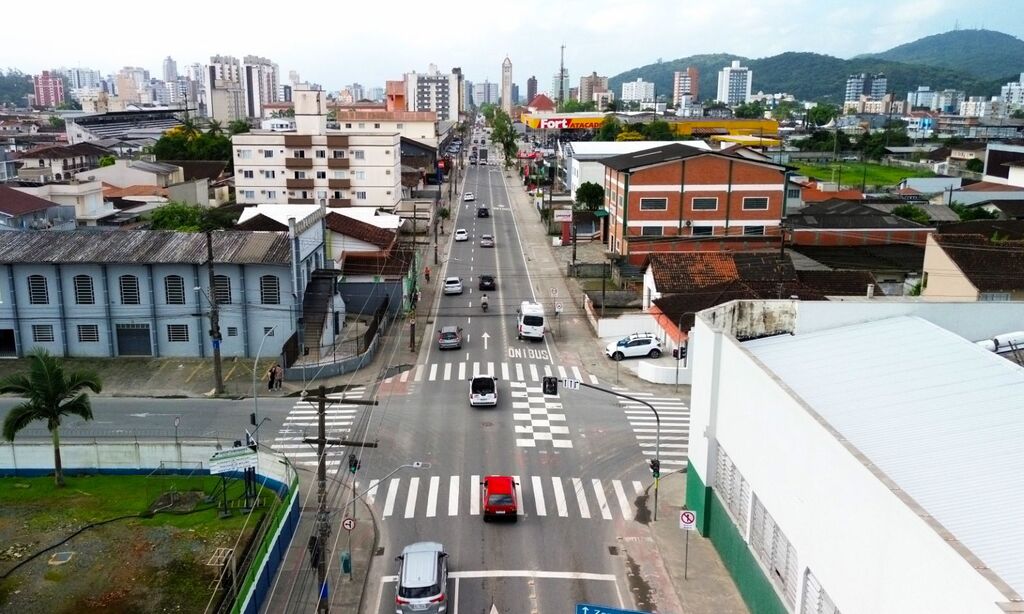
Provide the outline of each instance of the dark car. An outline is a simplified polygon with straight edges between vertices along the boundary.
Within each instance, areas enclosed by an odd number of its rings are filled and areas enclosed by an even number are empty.
[[[477,217],[480,218],[488,218],[489,216],[489,209],[486,207],[479,207],[477,213]]]
[[[497,286],[495,277],[492,275],[479,275],[479,290],[489,290],[493,291],[496,290]]]

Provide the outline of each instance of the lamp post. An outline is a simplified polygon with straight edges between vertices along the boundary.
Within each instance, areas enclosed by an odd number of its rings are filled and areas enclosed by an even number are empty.
[[[211,339],[213,350],[214,372],[215,385],[214,394],[219,395],[224,394],[224,384],[222,370],[221,350],[220,345],[221,341],[221,337],[219,321],[219,306],[201,287],[197,286],[193,289],[200,292],[210,304],[210,323],[211,327],[209,332]],[[214,277],[211,263],[211,271],[210,278],[211,290],[213,289]]]
[[[258,395],[257,376],[258,362],[266,339],[273,334],[276,329],[276,324],[265,331],[261,340],[254,362],[252,380],[254,408],[254,421],[259,423],[258,408]],[[259,444],[258,433],[255,434],[257,446]]]

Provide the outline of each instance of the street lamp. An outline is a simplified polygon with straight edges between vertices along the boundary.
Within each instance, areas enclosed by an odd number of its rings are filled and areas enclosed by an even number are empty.
[[[265,342],[269,336],[273,335],[276,328],[276,324],[265,331],[261,340],[254,362],[252,379],[254,408],[254,422],[259,423],[258,416],[258,398],[257,375],[258,362]],[[259,444],[258,433],[255,434],[257,446]]]

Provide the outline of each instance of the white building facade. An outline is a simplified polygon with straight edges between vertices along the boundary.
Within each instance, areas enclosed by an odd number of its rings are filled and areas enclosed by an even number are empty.
[[[655,88],[653,82],[646,82],[639,78],[635,81],[622,83],[622,100],[625,102],[652,102],[655,98]]]
[[[752,83],[752,72],[749,68],[741,66],[740,60],[733,60],[731,65],[720,70],[718,76],[717,99],[729,105],[737,105],[745,102],[750,98]]]
[[[460,73],[456,72],[448,73],[441,73],[432,63],[426,73],[409,72],[404,75],[406,104],[409,111],[432,111],[438,114],[439,118],[450,121],[458,121],[460,110]]]

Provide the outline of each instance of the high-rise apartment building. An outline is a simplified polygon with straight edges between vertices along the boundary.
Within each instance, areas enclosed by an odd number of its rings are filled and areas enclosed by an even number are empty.
[[[367,88],[366,92],[366,98],[370,100],[375,102],[379,102],[384,100],[384,88],[377,86]]]
[[[569,70],[564,68],[560,70],[561,76],[557,71],[552,78],[551,98],[558,104],[570,99],[570,91],[571,87],[569,79]]]
[[[511,89],[512,94],[511,94],[513,106],[520,104],[520,92],[518,84],[513,83]]]
[[[741,66],[739,60],[733,60],[731,65],[720,70],[718,77],[717,100],[730,105],[737,105],[745,102],[751,96],[752,72],[749,68]]]
[[[506,56],[502,64],[501,91],[501,107],[505,112],[510,114],[513,103],[512,96],[512,64],[510,59]]]
[[[593,71],[591,75],[581,77],[579,88],[579,101],[582,103],[594,102],[594,94],[608,91],[608,78],[604,76],[599,76]]]
[[[699,75],[697,67],[687,67],[685,71],[674,71],[672,103],[674,107],[678,108],[683,102],[683,96],[689,96],[691,101],[699,99],[698,87]]]
[[[279,79],[279,69],[277,64],[266,58],[250,55],[243,57],[242,80],[245,93],[245,110],[247,117],[256,118],[262,117],[263,105],[270,103],[277,102]]]
[[[177,63],[171,56],[167,56],[163,62],[163,80],[168,83],[177,81],[178,76]]]
[[[43,107],[52,108],[61,105],[64,101],[64,84],[62,78],[58,75],[49,71],[45,70],[39,75],[33,75],[34,97],[35,105]]]
[[[537,94],[537,80],[535,76],[531,76],[527,81],[527,89],[526,102],[529,103]]]
[[[410,111],[433,111],[437,113],[440,120],[453,121],[458,121],[460,108],[459,94],[461,86],[461,72],[443,73],[438,71],[436,65],[430,64],[426,73],[409,72],[404,75],[406,107]]]
[[[497,83],[491,83],[486,80],[484,82],[473,84],[473,102],[475,106],[479,107],[484,104],[498,104],[499,98],[499,88]]]
[[[626,102],[653,102],[655,99],[655,90],[654,83],[644,81],[639,77],[635,81],[622,83],[622,100]]]
[[[886,75],[882,74],[872,74],[863,73],[851,75],[847,78],[844,98],[844,102],[848,102],[859,101],[861,96],[866,96],[871,100],[880,100],[886,95],[888,88]]]
[[[1018,82],[1010,82],[1002,86],[1000,92],[1000,97],[1008,110],[1015,110],[1024,108],[1024,73],[1021,74]]]
[[[69,68],[62,67],[53,71],[64,80],[64,87],[66,91],[84,88],[100,88],[102,80],[100,71],[79,67]]]
[[[136,67],[126,66],[121,69],[116,76],[116,88],[118,98],[124,103],[139,103],[143,101],[144,93],[149,86],[150,80],[150,74],[148,70],[140,67]]]
[[[232,56],[224,56],[218,55],[210,57],[210,61],[205,70],[204,86],[207,99],[207,115],[212,118],[225,124],[247,117],[245,91],[242,80],[242,64],[238,59]]]

